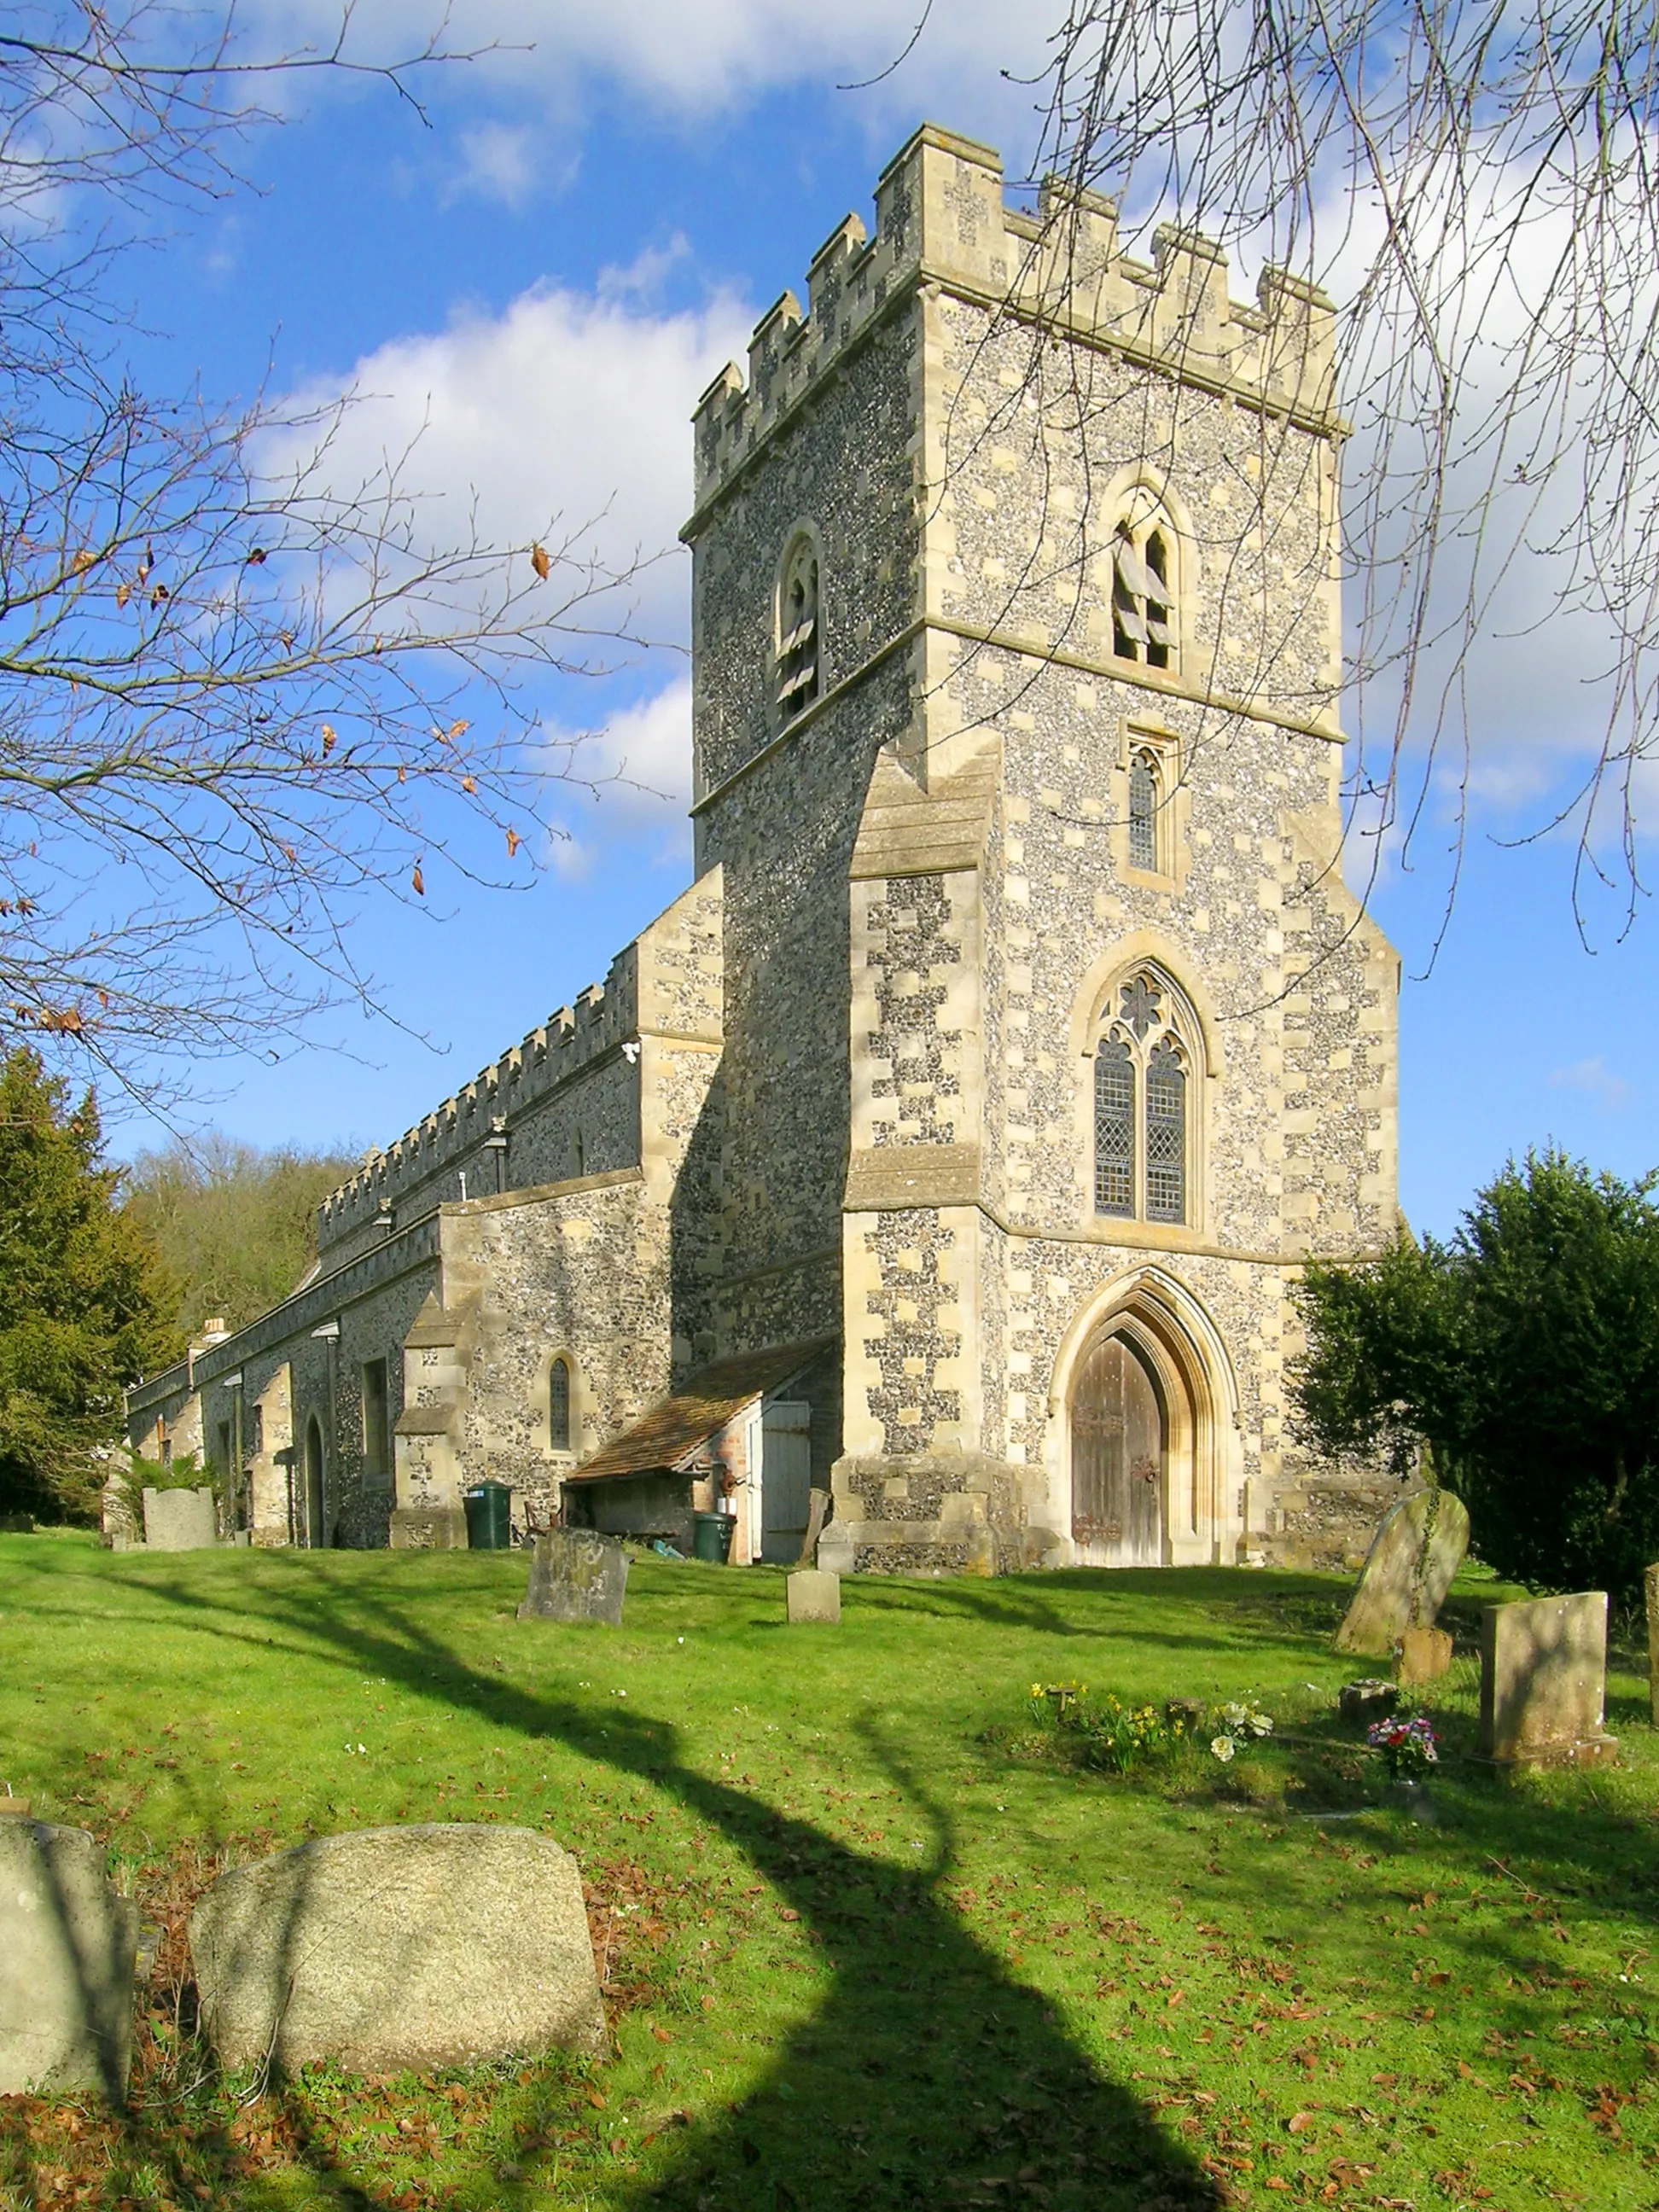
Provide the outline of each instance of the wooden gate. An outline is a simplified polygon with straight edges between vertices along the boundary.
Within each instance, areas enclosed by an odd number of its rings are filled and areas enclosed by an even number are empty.
[[[761,1556],[765,1561],[792,1565],[799,1558],[805,1539],[809,1520],[811,1478],[810,1405],[803,1401],[776,1401],[767,1407],[763,1416],[762,1478],[763,1529]]]
[[[1095,1564],[1125,1566],[1160,1565],[1163,1560],[1167,1427],[1159,1391],[1150,1370],[1133,1346],[1121,1336],[1106,1335],[1092,1343],[1080,1364],[1073,1386],[1071,1414],[1072,1514],[1073,1539]]]

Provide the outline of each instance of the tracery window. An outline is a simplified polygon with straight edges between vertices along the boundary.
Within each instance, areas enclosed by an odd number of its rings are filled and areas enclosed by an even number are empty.
[[[1113,553],[1113,644],[1117,657],[1164,670],[1171,667],[1176,640],[1173,535],[1167,524],[1154,516],[1137,526],[1126,518],[1118,526]]]
[[[549,1440],[550,1449],[557,1453],[570,1450],[571,1423],[570,1368],[563,1358],[555,1358],[549,1370]]]
[[[813,540],[804,532],[791,544],[781,573],[777,616],[776,702],[781,721],[787,723],[804,710],[819,695],[821,642],[819,606],[819,566],[817,550]]]
[[[1178,993],[1161,972],[1149,966],[1137,970],[1117,988],[1115,1008],[1109,1008],[1094,1055],[1095,1209],[1097,1214],[1178,1224],[1187,1223],[1190,1212],[1189,1048],[1183,1030]]]

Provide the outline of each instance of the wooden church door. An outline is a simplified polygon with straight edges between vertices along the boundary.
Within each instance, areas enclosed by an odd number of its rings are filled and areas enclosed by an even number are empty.
[[[1131,1346],[1118,1335],[1100,1337],[1085,1354],[1074,1384],[1071,1413],[1073,1537],[1098,1564],[1127,1566],[1161,1565],[1163,1559],[1164,1481],[1166,1455],[1165,1420],[1158,1393],[1149,1370]]]

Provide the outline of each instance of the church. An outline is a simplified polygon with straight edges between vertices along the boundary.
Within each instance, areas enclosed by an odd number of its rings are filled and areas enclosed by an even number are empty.
[[[873,236],[848,216],[772,309],[696,407],[691,516],[695,870],[691,884],[589,988],[382,1152],[320,1207],[317,1265],[291,1297],[234,1334],[210,1328],[183,1362],[129,1393],[129,1439],[152,1461],[194,1449],[215,1468],[227,1519],[259,1545],[464,1544],[463,1492],[483,1479],[509,1486],[515,1535],[562,1521],[687,1547],[696,1512],[727,1512],[736,1561],[816,1559],[846,1572],[991,1573],[1035,1566],[1352,1563],[1384,1504],[1382,1477],[1308,1460],[1288,1423],[1299,1267],[1377,1250],[1396,1229],[1396,955],[1342,880],[1339,460],[1330,302],[1271,268],[1250,304],[1230,297],[1226,261],[1198,234],[1160,228],[1148,262],[1121,250],[1110,202],[1051,186],[1031,208],[1009,203],[994,151],[929,125],[881,173]]]

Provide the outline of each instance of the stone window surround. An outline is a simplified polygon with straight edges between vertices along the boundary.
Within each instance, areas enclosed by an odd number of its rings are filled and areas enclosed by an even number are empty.
[[[549,1340],[537,1364],[527,1395],[542,1456],[556,1471],[567,1472],[576,1467],[584,1455],[584,1425],[591,1410],[591,1395],[585,1382],[581,1365],[573,1348],[565,1340]],[[568,1377],[568,1449],[555,1449],[550,1440],[550,1372],[556,1362],[562,1361]]]
[[[827,584],[828,578],[821,532],[811,519],[801,516],[785,532],[772,593],[771,721],[775,732],[788,730],[815,706],[832,686],[825,653]],[[783,666],[787,630],[786,592],[799,556],[809,547],[816,574],[813,651],[815,671],[813,687],[799,706],[787,713],[778,696],[778,679]]]
[[[1204,1243],[1209,1234],[1209,1144],[1220,1069],[1213,1020],[1186,975],[1185,963],[1156,932],[1139,931],[1104,951],[1084,977],[1073,1007],[1070,1063],[1074,1072],[1074,1158],[1079,1226],[1089,1242],[1121,1243],[1128,1231],[1137,1244],[1176,1250]],[[1149,1221],[1142,1207],[1130,1217],[1099,1214],[1095,1205],[1096,1048],[1116,1013],[1121,987],[1138,968],[1155,968],[1170,988],[1168,1022],[1185,1050],[1187,1078],[1186,1219],[1179,1224]]]
[[[1111,850],[1115,870],[1123,882],[1146,888],[1178,893],[1186,880],[1189,860],[1189,802],[1181,738],[1158,722],[1127,716],[1121,720],[1116,761],[1109,774],[1108,814],[1111,825]],[[1152,755],[1159,789],[1156,819],[1157,866],[1151,870],[1135,865],[1129,855],[1130,771],[1136,757]]]

